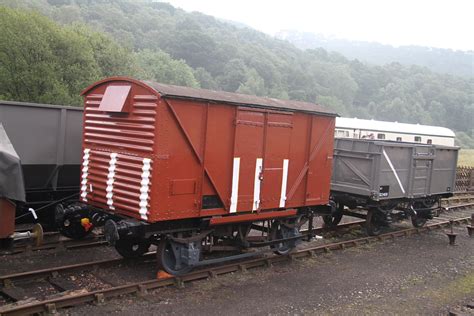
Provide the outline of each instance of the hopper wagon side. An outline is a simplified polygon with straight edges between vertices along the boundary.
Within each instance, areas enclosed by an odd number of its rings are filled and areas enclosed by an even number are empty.
[[[440,199],[452,196],[455,185],[457,160],[459,148],[450,146],[357,139],[337,138],[334,144],[334,163],[331,184],[331,198],[333,206],[333,215],[322,217],[328,225],[336,226],[344,214],[367,219],[367,232],[371,235],[376,235],[380,233],[382,228],[396,219],[411,218],[414,227],[422,226],[437,213],[440,207]],[[359,210],[368,210],[366,215],[360,214]]]

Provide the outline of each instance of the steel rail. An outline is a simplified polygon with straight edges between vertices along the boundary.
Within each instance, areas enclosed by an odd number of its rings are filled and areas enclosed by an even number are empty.
[[[108,245],[102,234],[98,236],[91,238],[87,238],[80,240],[66,239],[54,241],[50,241],[46,242],[39,246],[33,245],[27,243],[15,244],[10,252],[5,253],[9,255],[14,255],[26,252],[33,251],[60,249],[70,250],[75,249],[94,247],[105,245]]]
[[[33,279],[42,277],[51,276],[57,273],[71,272],[79,270],[83,270],[87,268],[92,268],[94,269],[99,266],[104,266],[123,263],[128,259],[121,258],[112,258],[114,259],[109,259],[93,261],[69,265],[54,267],[31,271],[9,274],[0,276],[0,285],[7,286],[13,282],[26,279]],[[146,254],[146,255],[139,258],[138,259],[147,257],[150,254]]]
[[[318,254],[355,247],[379,241],[409,236],[447,227],[453,224],[459,224],[470,221],[471,217],[462,216],[457,218],[449,219],[435,223],[431,223],[419,228],[408,228],[382,234],[378,236],[365,237],[344,241],[310,247],[298,250],[288,255],[284,256],[273,255],[225,265],[195,271],[180,277],[171,277],[164,279],[156,279],[117,286],[79,294],[71,294],[56,298],[24,304],[25,305],[11,306],[2,310],[0,306],[0,315],[21,315],[45,312],[54,313],[60,308],[69,307],[92,302],[103,303],[105,299],[133,293],[144,294],[151,290],[162,287],[174,285],[181,287],[188,282],[211,278],[228,273],[240,271],[245,271],[249,269],[260,267],[270,266],[277,263],[291,261],[298,258],[313,257]],[[461,205],[447,207],[446,210],[461,208],[474,207],[474,202]]]

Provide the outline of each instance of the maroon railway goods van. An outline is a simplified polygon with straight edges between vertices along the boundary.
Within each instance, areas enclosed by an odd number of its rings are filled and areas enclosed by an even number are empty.
[[[97,82],[84,90],[84,111],[81,188],[80,199],[94,226],[106,221],[106,234],[122,254],[133,244],[140,244],[161,243],[164,253],[169,245],[180,244],[189,253],[192,236],[238,237],[244,244],[251,223],[271,221],[269,229],[261,228],[269,235],[269,239],[284,239],[288,235],[286,221],[295,219],[329,203],[335,120],[336,114],[316,104],[168,85],[122,77],[114,77]]]

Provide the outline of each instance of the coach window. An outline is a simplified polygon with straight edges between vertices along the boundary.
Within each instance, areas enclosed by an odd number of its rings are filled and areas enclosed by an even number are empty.
[[[428,139],[427,142],[427,144],[432,144],[432,139]]]
[[[396,141],[399,142],[403,141],[402,140],[402,137],[396,137]]]
[[[415,142],[421,142],[421,137],[419,136],[415,136],[414,138]]]
[[[381,140],[385,139],[385,134],[383,134],[379,133],[378,135],[377,133],[377,139],[381,139]]]

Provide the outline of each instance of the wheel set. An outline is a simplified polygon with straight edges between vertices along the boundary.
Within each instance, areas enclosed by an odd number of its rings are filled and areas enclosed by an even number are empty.
[[[123,238],[114,241],[114,247],[121,256],[125,258],[136,258],[141,256],[148,252],[152,244],[157,246],[156,255],[158,268],[172,275],[181,275],[187,273],[197,266],[203,265],[207,262],[222,262],[250,254],[242,251],[251,246],[269,246],[274,253],[281,255],[286,255],[292,252],[295,248],[301,236],[300,231],[301,226],[307,221],[301,217],[297,217],[289,220],[277,220],[273,221],[266,226],[261,228],[269,233],[259,244],[251,243],[247,240],[251,225],[247,224],[238,225],[234,233],[231,234],[232,238],[221,238],[213,236],[211,232],[197,232],[179,233],[162,236],[157,239],[152,238],[148,239],[140,238]],[[225,242],[226,247],[234,250],[239,254],[232,256],[227,256],[210,259],[204,259],[203,255],[207,250],[221,247],[221,242]],[[209,243],[214,243],[215,247],[209,247]],[[230,241],[233,241],[233,248],[232,247]]]

